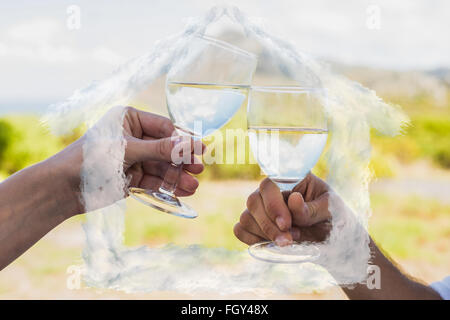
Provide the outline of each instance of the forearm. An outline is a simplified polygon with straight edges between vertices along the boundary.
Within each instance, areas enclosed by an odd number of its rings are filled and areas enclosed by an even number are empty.
[[[385,300],[390,299],[400,299],[404,300],[411,299],[440,299],[439,294],[429,287],[410,278],[404,274],[386,257],[370,238],[370,246],[371,254],[373,258],[372,263],[380,268],[380,289],[369,289],[366,284],[357,284],[353,289],[342,287],[349,299],[363,299],[367,300],[374,299],[381,299]]]
[[[69,175],[79,170],[70,157],[74,157],[74,145],[51,158],[16,173],[0,184],[0,270],[4,268],[60,223],[70,217],[80,212],[80,206],[78,197],[74,187],[76,174]],[[81,157],[81,153],[75,156]]]

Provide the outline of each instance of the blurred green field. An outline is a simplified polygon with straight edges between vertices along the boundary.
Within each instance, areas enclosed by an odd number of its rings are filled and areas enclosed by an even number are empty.
[[[396,137],[384,137],[373,131],[371,136],[373,147],[370,167],[377,178],[394,177],[398,166],[410,164],[416,161],[427,161],[433,166],[444,169],[450,169],[450,105],[438,107],[434,107],[425,96],[408,99],[390,99],[394,103],[401,104],[411,120],[410,125],[404,130],[404,134]],[[83,129],[79,128],[71,135],[60,137],[55,137],[41,124],[36,116],[28,115],[16,115],[0,118],[0,176],[9,175],[21,169],[45,158],[53,154],[77,138],[83,133]],[[246,164],[211,164],[201,179],[258,179],[261,174],[257,164],[248,164],[252,158],[247,137],[244,144],[239,138],[234,141],[227,140],[225,133],[227,129],[242,129],[245,133],[246,127],[245,105],[243,106],[232,119],[221,130],[224,141],[220,148],[215,145],[213,136],[204,142],[208,145],[213,158],[226,160],[228,156],[237,159],[237,154],[245,154]],[[323,173],[326,165],[322,159],[315,169],[318,174]]]

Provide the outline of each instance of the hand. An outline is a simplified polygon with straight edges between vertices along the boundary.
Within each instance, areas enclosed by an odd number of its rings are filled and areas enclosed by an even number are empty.
[[[234,233],[239,240],[249,245],[268,240],[274,241],[281,246],[287,245],[295,241],[300,242],[307,241],[320,242],[326,239],[331,229],[331,216],[327,206],[330,193],[329,186],[322,180],[310,173],[297,185],[292,190],[281,193],[277,185],[267,178],[262,181],[259,188],[248,197],[247,208],[241,215],[240,220],[234,227]]]
[[[171,138],[174,132],[174,127],[171,121],[164,117],[127,107],[123,125],[124,129],[124,135],[127,142],[125,153],[124,166],[124,172],[131,179],[130,186],[148,189],[157,189],[161,184],[164,178],[164,175],[171,162],[171,156],[174,145],[174,139]],[[184,164],[175,192],[176,196],[188,196],[193,194],[197,188],[199,184],[197,179],[189,174],[198,174],[202,172],[204,168],[203,164],[198,161],[194,161],[194,155],[192,154],[190,164]],[[189,138],[183,143],[188,143],[192,153],[199,149],[201,154],[204,150],[204,145],[199,141],[194,142]]]
[[[123,122],[124,137],[126,141],[123,169],[130,182],[130,187],[138,187],[146,189],[156,189],[160,186],[170,162],[175,142],[172,136],[174,132],[174,127],[170,120],[164,117],[135,109],[131,107],[126,107]],[[84,213],[85,209],[80,200],[81,193],[80,186],[81,179],[80,175],[81,165],[83,161],[83,146],[87,135],[85,135],[56,155],[46,161],[46,165],[56,172],[58,176],[62,177],[61,181],[66,181],[69,191],[65,193],[71,196],[71,202],[75,203],[77,208],[72,214]],[[177,150],[191,150],[191,164],[184,164],[175,192],[176,196],[188,196],[193,194],[199,185],[198,180],[190,174],[200,174],[204,168],[202,163],[194,160],[194,152],[202,153],[206,147],[200,141],[192,142],[192,139],[188,138],[178,144]],[[108,202],[98,204],[99,208],[112,204],[109,198]],[[123,197],[127,196],[125,190]],[[186,149],[183,144],[188,144]]]

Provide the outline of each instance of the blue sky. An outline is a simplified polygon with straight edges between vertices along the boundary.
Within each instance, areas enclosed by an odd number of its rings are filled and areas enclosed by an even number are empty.
[[[450,67],[450,42],[448,36],[450,29],[450,1],[443,0],[367,1],[363,0],[341,1],[330,0],[222,1],[193,0],[187,1],[64,1],[0,0],[0,108],[34,104],[38,106],[65,98],[78,88],[87,84],[92,80],[104,78],[119,64],[150,49],[155,41],[180,31],[188,17],[201,15],[215,4],[234,4],[248,15],[260,18],[271,32],[295,43],[299,48],[316,56],[346,63],[393,69],[427,69],[439,67]],[[81,29],[69,30],[66,25],[68,15],[66,11],[71,4],[80,7]],[[368,27],[369,12],[374,5],[379,11],[379,30]]]

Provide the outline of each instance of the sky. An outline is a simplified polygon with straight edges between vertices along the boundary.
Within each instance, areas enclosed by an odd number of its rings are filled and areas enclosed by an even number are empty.
[[[421,70],[442,67],[450,67],[450,43],[448,35],[450,31],[450,1],[444,0],[407,0],[385,1],[349,0],[339,1],[333,0],[219,1],[193,0],[185,1],[166,0],[162,1],[111,1],[0,0],[0,112],[10,109],[32,108],[39,109],[48,104],[66,98],[76,89],[86,85],[93,80],[103,79],[120,64],[149,50],[155,41],[181,31],[188,17],[203,15],[211,7],[218,4],[235,5],[248,15],[259,19],[272,33],[296,44],[301,50],[320,58],[353,65],[363,65],[378,68],[401,70]],[[73,21],[74,7],[79,11],[79,20]]]

